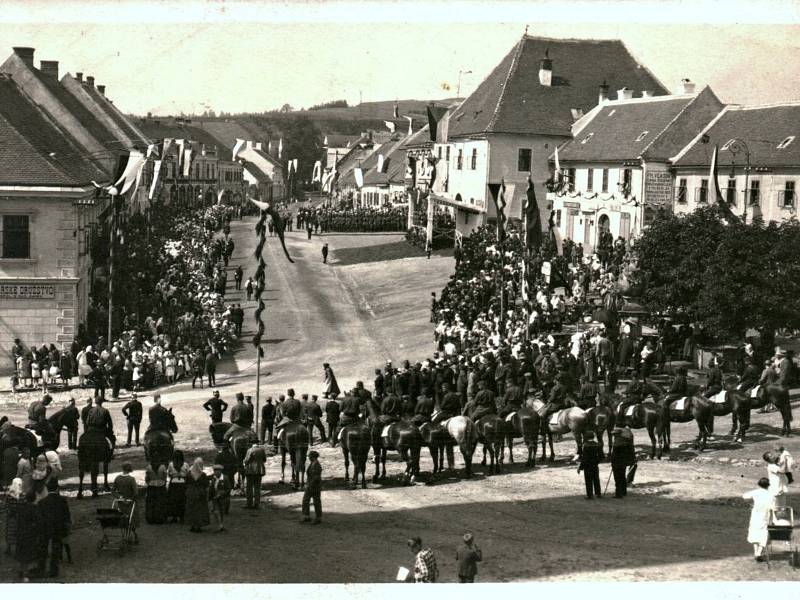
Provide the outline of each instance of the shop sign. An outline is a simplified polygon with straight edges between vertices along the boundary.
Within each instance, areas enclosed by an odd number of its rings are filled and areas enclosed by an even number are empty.
[[[51,299],[55,298],[55,286],[51,285],[21,284],[0,284],[0,298],[7,299]]]

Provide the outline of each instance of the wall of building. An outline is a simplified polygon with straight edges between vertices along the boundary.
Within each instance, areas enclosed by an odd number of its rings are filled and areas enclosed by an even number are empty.
[[[441,194],[453,200],[459,200],[465,204],[485,211],[489,200],[487,186],[487,180],[489,153],[489,144],[487,140],[457,140],[446,145],[438,144],[434,146],[434,153],[437,157],[441,154],[441,162],[447,162],[448,185],[446,190]],[[459,150],[463,156],[461,169],[458,168],[458,160]],[[473,149],[476,153],[476,162],[474,170],[472,166],[472,157]],[[450,157],[448,162],[446,150],[450,146]]]
[[[785,189],[787,181],[795,182],[796,190],[800,192],[800,168],[787,168],[781,171],[763,172],[752,171],[747,184],[751,188],[754,180],[759,182],[759,202],[757,206],[746,205],[748,222],[755,216],[761,216],[766,222],[773,221],[779,222],[797,215],[798,200],[795,195],[793,207],[784,207],[782,193]],[[685,214],[705,205],[699,202],[698,191],[701,187],[701,181],[706,180],[709,186],[708,202],[714,202],[713,183],[709,178],[708,169],[680,170],[674,173],[673,184],[673,209],[676,213]],[[741,216],[745,209],[745,174],[738,174],[734,177],[736,192],[736,205],[732,209],[735,214]],[[724,197],[729,184],[729,173],[722,172],[718,173],[718,184]],[[686,180],[686,203],[678,202],[682,180]]]

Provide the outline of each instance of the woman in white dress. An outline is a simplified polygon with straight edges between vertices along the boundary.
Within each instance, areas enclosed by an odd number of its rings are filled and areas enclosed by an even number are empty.
[[[764,561],[763,552],[768,539],[768,528],[771,510],[774,508],[774,496],[770,489],[770,481],[766,478],[761,478],[758,482],[758,488],[747,492],[741,496],[745,499],[749,499],[753,500],[753,506],[750,517],[748,532],[747,541],[753,545],[755,561],[760,562]]]

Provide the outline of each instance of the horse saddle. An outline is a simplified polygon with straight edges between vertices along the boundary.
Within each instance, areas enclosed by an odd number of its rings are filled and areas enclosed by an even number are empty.
[[[382,430],[382,437],[387,438],[389,437],[389,430],[391,426],[391,424],[384,426]]]
[[[554,426],[558,425],[560,416],[563,411],[564,410],[559,410],[551,415],[549,421],[549,425]]]
[[[712,397],[711,399],[713,404],[724,404],[726,400],[727,392],[724,390],[713,396]]]
[[[505,418],[506,423],[507,422],[511,422],[516,414],[516,411],[512,411],[512,412],[508,414]]]
[[[676,411],[684,411],[686,407],[687,397],[682,397],[676,400],[670,404],[670,409]]]
[[[339,430],[337,438],[339,442],[341,442],[343,437],[343,433],[345,429],[344,427],[341,427]]]
[[[750,390],[750,398],[753,399],[757,398],[757,396],[761,386],[759,385],[756,386]]]
[[[628,406],[625,413],[625,416],[630,417],[632,417],[636,406],[636,404],[631,404],[633,405]]]

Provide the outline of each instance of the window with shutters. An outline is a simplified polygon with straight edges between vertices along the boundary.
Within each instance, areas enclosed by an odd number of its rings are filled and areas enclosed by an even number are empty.
[[[607,193],[608,191],[609,175],[609,170],[607,169],[603,169],[602,172],[602,188],[601,188],[603,193]]]
[[[30,219],[29,215],[11,215],[7,214],[0,217],[2,224],[2,229],[0,232],[2,252],[2,258],[7,259],[27,259],[31,257],[30,248]]]
[[[589,193],[593,191],[593,187],[594,169],[588,169],[587,172],[587,184],[586,189]]]

